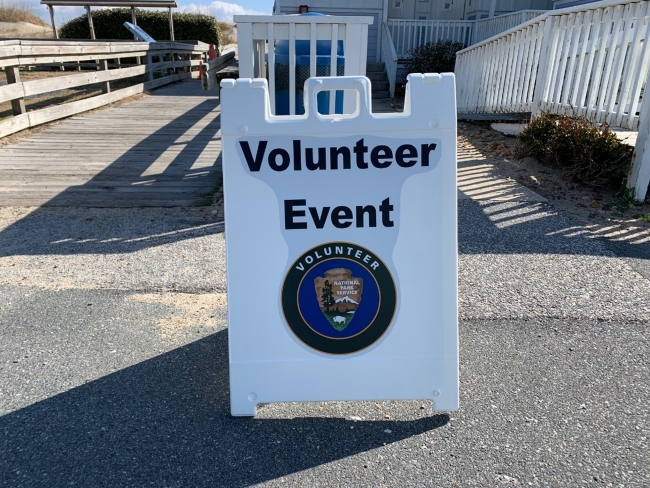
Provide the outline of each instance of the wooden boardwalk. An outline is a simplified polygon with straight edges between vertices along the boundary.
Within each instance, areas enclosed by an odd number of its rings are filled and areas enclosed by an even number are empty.
[[[178,206],[206,204],[221,178],[220,104],[213,91],[203,92],[199,81],[188,81],[153,91],[150,95],[129,103],[66,119],[13,144],[0,147],[0,206],[81,206],[104,207]]]

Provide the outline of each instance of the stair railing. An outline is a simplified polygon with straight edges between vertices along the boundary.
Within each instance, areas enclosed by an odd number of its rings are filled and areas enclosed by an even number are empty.
[[[388,24],[384,21],[382,24],[381,32],[382,38],[381,46],[382,52],[382,59],[385,64],[386,72],[389,82],[389,94],[391,98],[395,96],[395,88],[397,73],[398,58]]]

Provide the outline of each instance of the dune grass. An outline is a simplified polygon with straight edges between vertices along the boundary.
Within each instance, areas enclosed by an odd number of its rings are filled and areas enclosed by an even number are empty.
[[[48,26],[48,24],[42,20],[39,16],[34,13],[34,8],[26,2],[0,0],[0,22],[27,22],[41,26]]]

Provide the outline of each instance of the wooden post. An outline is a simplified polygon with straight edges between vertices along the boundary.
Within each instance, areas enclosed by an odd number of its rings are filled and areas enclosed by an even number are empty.
[[[169,23],[170,37],[170,41],[174,41],[175,39],[174,35],[173,18],[172,9],[173,8],[169,7],[168,12]]]
[[[237,37],[239,61],[239,73],[241,78],[254,78],[254,53],[253,38],[252,23],[248,22],[236,24],[238,33]]]
[[[8,84],[20,83],[20,77],[19,70],[18,66],[7,66],[5,69],[7,81]],[[17,99],[11,100],[13,115],[20,115],[26,113],[24,98]]]
[[[133,25],[137,25],[136,11],[135,7],[131,7],[131,20]],[[141,64],[141,59],[138,55],[135,59],[136,59],[136,64],[139,65]],[[137,40],[137,37],[134,33],[133,36],[134,40]]]
[[[154,77],[153,64],[153,58],[152,54],[147,54],[148,75],[148,81],[153,81]]]
[[[87,16],[91,38],[92,40],[96,39],[94,27],[91,12],[90,6],[86,6]]]
[[[641,201],[645,199],[650,182],[650,101],[644,97],[639,115],[639,120],[640,124],[632,160],[632,166],[627,179],[627,188],[634,190],[634,199]],[[646,78],[646,87],[650,87],[647,82],[650,81],[650,69]]]
[[[99,66],[99,70],[102,71],[107,71],[108,69],[108,59],[98,60]],[[110,91],[110,82],[108,81],[104,81],[106,82],[102,82],[102,93],[109,93]]]
[[[54,9],[52,5],[48,5],[48,7],[51,19],[51,23],[53,31],[54,38],[58,40],[58,33],[55,21],[54,13]]]
[[[133,25],[137,25],[136,12],[135,7],[131,7],[131,22]],[[137,40],[137,36],[134,34],[133,33],[134,40]]]

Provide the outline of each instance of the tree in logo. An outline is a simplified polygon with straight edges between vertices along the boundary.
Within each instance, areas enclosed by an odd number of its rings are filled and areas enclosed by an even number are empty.
[[[321,300],[322,306],[326,312],[330,313],[330,307],[336,304],[335,303],[332,287],[329,281],[325,279],[323,289],[321,296]]]

